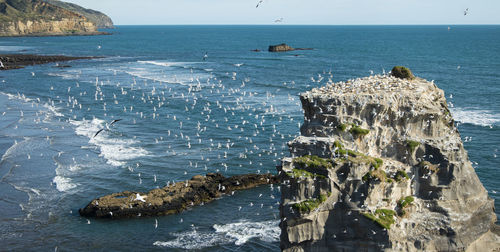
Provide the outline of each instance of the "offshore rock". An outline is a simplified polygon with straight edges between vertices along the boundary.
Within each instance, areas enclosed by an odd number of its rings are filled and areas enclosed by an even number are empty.
[[[250,174],[233,176],[227,178],[218,173],[210,173],[205,176],[197,175],[190,180],[180,182],[161,188],[152,190],[144,194],[143,193],[126,191],[104,196],[93,200],[85,207],[79,210],[80,216],[102,218],[119,218],[167,215],[181,212],[188,208],[196,205],[200,205],[220,197],[224,194],[229,194],[236,190],[249,189],[260,185],[277,183],[277,179],[274,175],[268,174]]]
[[[411,80],[387,76],[372,76],[338,83],[331,83],[326,86],[304,93],[300,96],[305,117],[300,136],[289,143],[291,157],[282,159],[282,165],[278,168],[281,184],[280,226],[282,231],[280,246],[285,251],[500,251],[500,234],[496,221],[493,201],[479,180],[470,162],[447,106],[443,91],[433,83],[418,78]]]
[[[291,47],[284,43],[277,45],[270,45],[268,49],[269,52],[284,52],[288,51],[305,50],[313,50],[313,48],[295,48]]]

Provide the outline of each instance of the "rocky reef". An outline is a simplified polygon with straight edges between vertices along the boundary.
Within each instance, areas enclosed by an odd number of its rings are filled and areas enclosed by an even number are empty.
[[[108,33],[99,32],[96,25],[84,16],[75,12],[60,7],[41,0],[0,0],[0,36],[44,36],[67,35],[91,35],[106,34]]]
[[[79,210],[80,216],[102,218],[118,218],[167,215],[181,212],[190,207],[203,204],[211,201],[225,194],[230,194],[236,190],[248,189],[265,184],[273,184],[277,183],[277,179],[274,175],[268,174],[250,174],[233,176],[227,178],[218,173],[210,173],[205,176],[197,175],[189,180],[149,191],[148,193],[133,192],[127,191],[104,196],[93,200],[85,207]]]
[[[291,157],[282,159],[282,165],[278,167],[282,196],[280,208],[281,222],[281,249],[287,251],[498,251],[500,247],[500,235],[494,210],[494,203],[479,180],[471,164],[445,100],[444,92],[433,83],[419,78],[411,79],[402,79],[391,76],[371,76],[365,78],[330,84],[304,93],[300,96],[305,117],[300,136],[289,143]]]
[[[73,56],[53,55],[42,55],[20,54],[0,54],[0,61],[3,65],[3,67],[0,66],[0,70],[7,70],[23,68],[24,66],[33,65],[44,64],[54,62],[70,61],[74,60],[85,59],[90,59],[101,58],[99,57],[77,57]],[[70,67],[67,65],[58,65],[58,67]]]

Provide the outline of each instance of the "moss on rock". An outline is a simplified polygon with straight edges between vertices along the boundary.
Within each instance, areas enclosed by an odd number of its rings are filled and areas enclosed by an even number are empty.
[[[395,66],[391,71],[391,75],[398,78],[405,79],[409,79],[411,80],[415,78],[415,77],[409,68],[402,66]]]
[[[322,203],[326,200],[328,196],[325,194],[321,194],[318,198],[314,198],[303,201],[292,205],[293,208],[301,213],[307,213],[315,209]]]
[[[391,225],[395,223],[394,217],[396,213],[392,210],[388,209],[377,209],[374,214],[370,213],[363,213],[364,216],[369,219],[375,222],[380,226],[385,229],[389,230]]]

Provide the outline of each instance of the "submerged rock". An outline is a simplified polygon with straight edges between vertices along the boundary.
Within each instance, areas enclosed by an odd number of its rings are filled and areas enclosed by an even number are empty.
[[[104,196],[93,200],[85,207],[79,210],[80,216],[103,218],[118,218],[148,216],[168,215],[181,212],[190,207],[211,201],[217,198],[236,190],[248,189],[265,184],[272,184],[277,182],[276,176],[269,174],[253,174],[239,175],[227,178],[218,173],[210,173],[205,176],[197,175],[190,180],[180,182],[161,188],[152,190],[146,193],[134,192],[126,191]]]
[[[305,116],[300,136],[289,143],[292,157],[283,159],[279,168],[282,194],[280,209],[281,221],[281,248],[286,251],[498,251],[500,247],[500,233],[495,221],[494,203],[479,180],[470,162],[447,106],[443,91],[431,82],[420,79],[409,80],[388,76],[372,76],[333,84],[304,93],[300,96]]]

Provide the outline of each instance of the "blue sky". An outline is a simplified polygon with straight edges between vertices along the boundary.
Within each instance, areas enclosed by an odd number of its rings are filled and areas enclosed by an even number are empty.
[[[258,0],[101,0],[65,0],[85,7],[101,11],[110,16],[116,25],[165,24],[273,24],[273,21],[279,18],[283,18],[283,24],[297,24],[344,25],[373,24],[441,24],[447,25],[460,24],[500,24],[500,0],[373,0],[264,0],[257,9]],[[469,7],[469,14],[465,17],[462,12]]]

